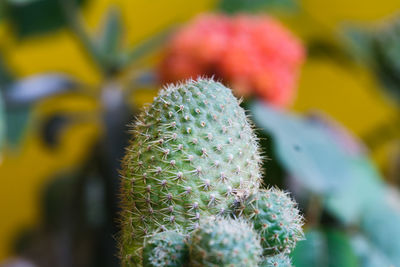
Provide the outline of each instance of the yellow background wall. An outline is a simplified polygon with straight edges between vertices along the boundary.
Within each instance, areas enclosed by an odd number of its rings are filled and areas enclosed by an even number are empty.
[[[14,236],[20,228],[40,221],[38,214],[38,199],[42,186],[55,171],[73,166],[83,158],[91,140],[94,140],[101,130],[98,125],[83,124],[72,128],[62,138],[62,145],[55,150],[46,149],[39,139],[37,131],[31,126],[28,136],[24,139],[20,151],[10,151],[0,166],[0,261],[10,255],[10,244]],[[346,67],[328,59],[310,60],[305,64],[300,81],[298,98],[293,108],[302,112],[312,109],[320,109],[334,117],[358,135],[362,135],[397,111],[379,93],[373,80],[367,70],[360,66],[353,65]],[[72,35],[64,30],[50,35],[18,42],[11,34],[6,25],[0,25],[0,43],[5,52],[6,60],[20,77],[47,71],[62,71],[77,77],[94,86],[101,85],[100,76]],[[84,17],[91,30],[95,30],[107,8],[111,5],[120,6],[126,27],[126,44],[133,44],[173,23],[183,22],[199,12],[211,9],[215,2],[211,0],[151,0],[147,1],[129,0],[97,0],[88,2],[83,11]],[[342,21],[372,21],[391,15],[400,7],[400,3],[395,0],[383,0],[378,3],[372,0],[337,0],[333,1],[303,0],[302,4],[305,12],[293,19],[285,18],[285,22],[304,39],[317,35],[328,39],[335,33],[335,29]],[[93,110],[97,108],[95,104],[88,100],[77,99],[71,96],[45,102],[35,109],[33,119],[58,110]],[[374,157],[382,166],[385,161],[384,150],[374,151]]]

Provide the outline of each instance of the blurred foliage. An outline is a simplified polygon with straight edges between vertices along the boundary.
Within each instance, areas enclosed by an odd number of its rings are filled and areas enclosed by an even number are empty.
[[[37,227],[39,234],[33,239],[22,254],[40,266],[117,266],[116,245],[118,206],[119,182],[117,178],[120,163],[127,141],[126,126],[135,113],[136,107],[129,102],[139,82],[143,85],[147,78],[146,72],[139,72],[144,75],[129,75],[123,82],[119,81],[121,72],[158,47],[168,35],[169,29],[157,34],[135,47],[122,47],[124,31],[119,10],[110,8],[96,36],[89,34],[80,18],[80,11],[75,5],[75,1],[64,0],[56,1],[39,0],[26,2],[12,1],[7,2],[7,14],[20,37],[26,37],[35,34],[47,32],[63,26],[73,33],[103,76],[104,83],[95,89],[76,78],[65,74],[48,72],[34,75],[17,80],[13,80],[7,71],[7,67],[2,68],[2,95],[6,106],[7,144],[17,146],[26,132],[28,122],[39,126],[42,142],[49,148],[58,147],[61,136],[68,128],[81,122],[95,124],[99,122],[104,131],[94,143],[91,151],[87,152],[87,157],[78,167],[76,172],[60,177],[55,176],[51,179],[52,183],[44,194],[42,221]],[[89,98],[101,108],[91,111],[59,112],[39,120],[33,118],[31,112],[36,106],[67,94],[82,98]],[[42,12],[46,15],[41,19],[34,17]],[[26,21],[28,17],[34,21]],[[43,255],[43,251],[51,252]]]
[[[121,47],[122,38],[123,34],[123,26],[121,20],[121,15],[118,9],[113,8],[109,10],[104,19],[103,25],[101,26],[101,30],[99,34],[97,44],[97,48],[100,54],[108,57],[104,60],[108,62],[113,60]],[[108,64],[117,64],[111,62]]]
[[[353,249],[359,258],[359,265],[365,267],[389,266],[391,266],[391,263],[387,256],[386,256],[378,249],[377,249],[375,244],[374,244],[365,237],[358,235],[353,236],[351,241]]]
[[[43,75],[39,75],[30,77],[11,83],[7,86],[5,86],[4,93],[4,98],[7,105],[6,109],[7,135],[7,139],[8,143],[15,146],[18,145],[23,136],[31,116],[32,105],[33,105],[40,101],[49,97],[71,91],[77,89],[77,83],[67,76],[59,74],[47,74]]]
[[[276,9],[288,11],[293,11],[298,8],[298,4],[296,0],[220,0],[218,6],[219,9],[224,12],[229,13],[248,12],[252,12],[256,11],[258,12],[268,10],[272,10]]]
[[[344,223],[353,223],[359,220],[362,210],[380,196],[382,184],[381,178],[369,160],[359,150],[356,143],[347,136],[332,126],[326,124],[322,121],[301,118],[280,112],[256,102],[251,108],[256,124],[269,133],[272,139],[276,157],[288,173],[296,179],[305,190],[303,194],[307,195],[309,191],[324,197],[324,206]],[[358,194],[354,195],[355,190]]]
[[[5,118],[4,105],[1,93],[0,96],[0,163],[2,158],[2,153],[3,147],[5,143],[5,134],[6,130],[5,125]]]
[[[0,55],[0,88],[3,89],[4,89],[3,87],[7,84],[11,82],[14,78],[13,76],[14,76],[6,65],[3,58],[1,54]]]
[[[348,26],[344,31],[348,39],[351,51],[353,53],[355,58],[364,63],[371,69],[382,86],[393,100],[400,104],[400,65],[399,61],[400,55],[400,20],[397,16],[387,21],[386,21],[384,25],[376,26],[372,29],[366,29],[354,26]]]
[[[6,17],[9,20],[18,36],[22,38],[31,36],[38,34],[48,33],[65,26],[69,23],[65,18],[63,2],[75,2],[81,4],[84,0],[5,0],[4,6]]]
[[[396,266],[400,264],[400,254],[398,253],[400,250],[400,228],[398,227],[400,224],[400,197],[395,195],[394,199],[389,199],[392,193],[387,189],[385,193],[385,198],[375,203],[371,203],[369,208],[365,210],[364,216],[361,221],[361,228],[365,233],[368,239],[376,248],[381,254],[385,255],[392,264],[392,265]]]
[[[274,164],[279,164],[284,171],[280,179],[286,180],[289,190],[293,192],[306,214],[306,220],[310,226],[335,226],[339,229],[346,229],[350,232],[359,227],[358,235],[366,238],[376,245],[374,253],[385,256],[395,266],[400,264],[400,258],[398,254],[400,250],[400,232],[398,227],[400,214],[400,198],[395,194],[390,194],[392,189],[386,185],[358,142],[343,128],[338,124],[330,119],[315,114],[305,118],[271,108],[260,102],[253,102],[249,107],[257,126],[267,133],[272,142],[273,158]],[[352,252],[349,234],[332,232],[325,233],[311,232],[309,239],[300,243],[293,253],[298,262],[296,266],[358,266],[351,253],[362,252],[357,251]],[[271,183],[270,176],[266,176],[265,183]],[[319,253],[315,253],[314,247],[319,247]],[[365,257],[360,253],[359,258]]]
[[[351,241],[347,235],[341,231],[333,229],[309,229],[306,233],[306,239],[298,244],[292,255],[294,266],[305,267],[318,267],[322,266],[331,267],[357,267],[359,266],[357,257],[351,246]]]
[[[30,107],[21,107],[11,110],[7,110],[5,115],[6,119],[6,138],[7,144],[15,148],[20,144],[20,142],[24,136],[25,131],[30,119],[30,114],[31,110]]]

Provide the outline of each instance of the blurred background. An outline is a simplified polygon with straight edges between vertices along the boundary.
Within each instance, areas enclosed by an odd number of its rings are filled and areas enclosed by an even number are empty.
[[[128,126],[142,106],[151,101],[163,84],[201,75],[214,77],[232,88],[255,123],[265,156],[265,184],[289,190],[297,200],[306,220],[306,241],[301,241],[291,255],[295,266],[400,266],[400,113],[400,2],[393,0],[322,1],[318,0],[151,0],[147,1],[113,0],[2,0],[0,7],[0,266],[118,266],[116,238],[118,230],[118,170],[128,137]]]

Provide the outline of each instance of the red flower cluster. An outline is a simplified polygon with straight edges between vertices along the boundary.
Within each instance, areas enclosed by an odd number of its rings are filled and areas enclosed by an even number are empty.
[[[200,16],[179,31],[173,38],[166,51],[166,55],[161,64],[160,73],[162,82],[172,82],[200,76],[214,76],[231,86],[239,96],[257,95],[273,105],[284,107],[289,105],[294,99],[296,91],[296,82],[299,70],[305,56],[304,50],[299,40],[295,37],[280,23],[271,17],[263,16],[237,15],[233,17],[209,14]]]

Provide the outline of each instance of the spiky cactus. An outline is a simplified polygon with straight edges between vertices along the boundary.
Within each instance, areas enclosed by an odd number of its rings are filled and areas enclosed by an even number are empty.
[[[178,267],[183,266],[188,260],[188,248],[185,240],[185,236],[176,231],[166,231],[164,232],[156,233],[146,240],[143,250],[143,267]]]
[[[285,254],[277,254],[279,255],[272,256],[265,258],[261,264],[258,266],[263,267],[292,267],[292,264],[290,258]]]
[[[257,191],[260,183],[260,157],[255,136],[244,112],[230,90],[219,83],[208,79],[201,79],[171,86],[162,90],[150,106],[141,113],[131,131],[134,137],[128,148],[123,161],[121,199],[122,197],[122,210],[121,222],[122,226],[120,246],[123,266],[140,266],[142,258],[142,247],[145,236],[167,230],[177,230],[183,233],[187,233],[197,228],[199,219],[213,215],[222,215],[229,212],[236,200],[247,195],[252,191]]]
[[[190,265],[194,267],[219,267],[217,266],[228,267],[232,266],[239,267],[255,267],[260,263],[262,252],[260,241],[257,234],[249,224],[243,220],[221,219],[208,219],[202,222],[199,228],[192,233],[189,249],[190,253]]]
[[[288,194],[278,189],[271,188],[267,190],[262,190],[248,197],[245,201],[241,211],[240,212],[247,218],[253,222],[255,230],[261,235],[261,243],[264,249],[264,255],[268,256],[278,254],[284,252],[288,252],[295,247],[297,241],[304,238],[302,228],[303,221],[296,206],[296,204],[288,195]]]

